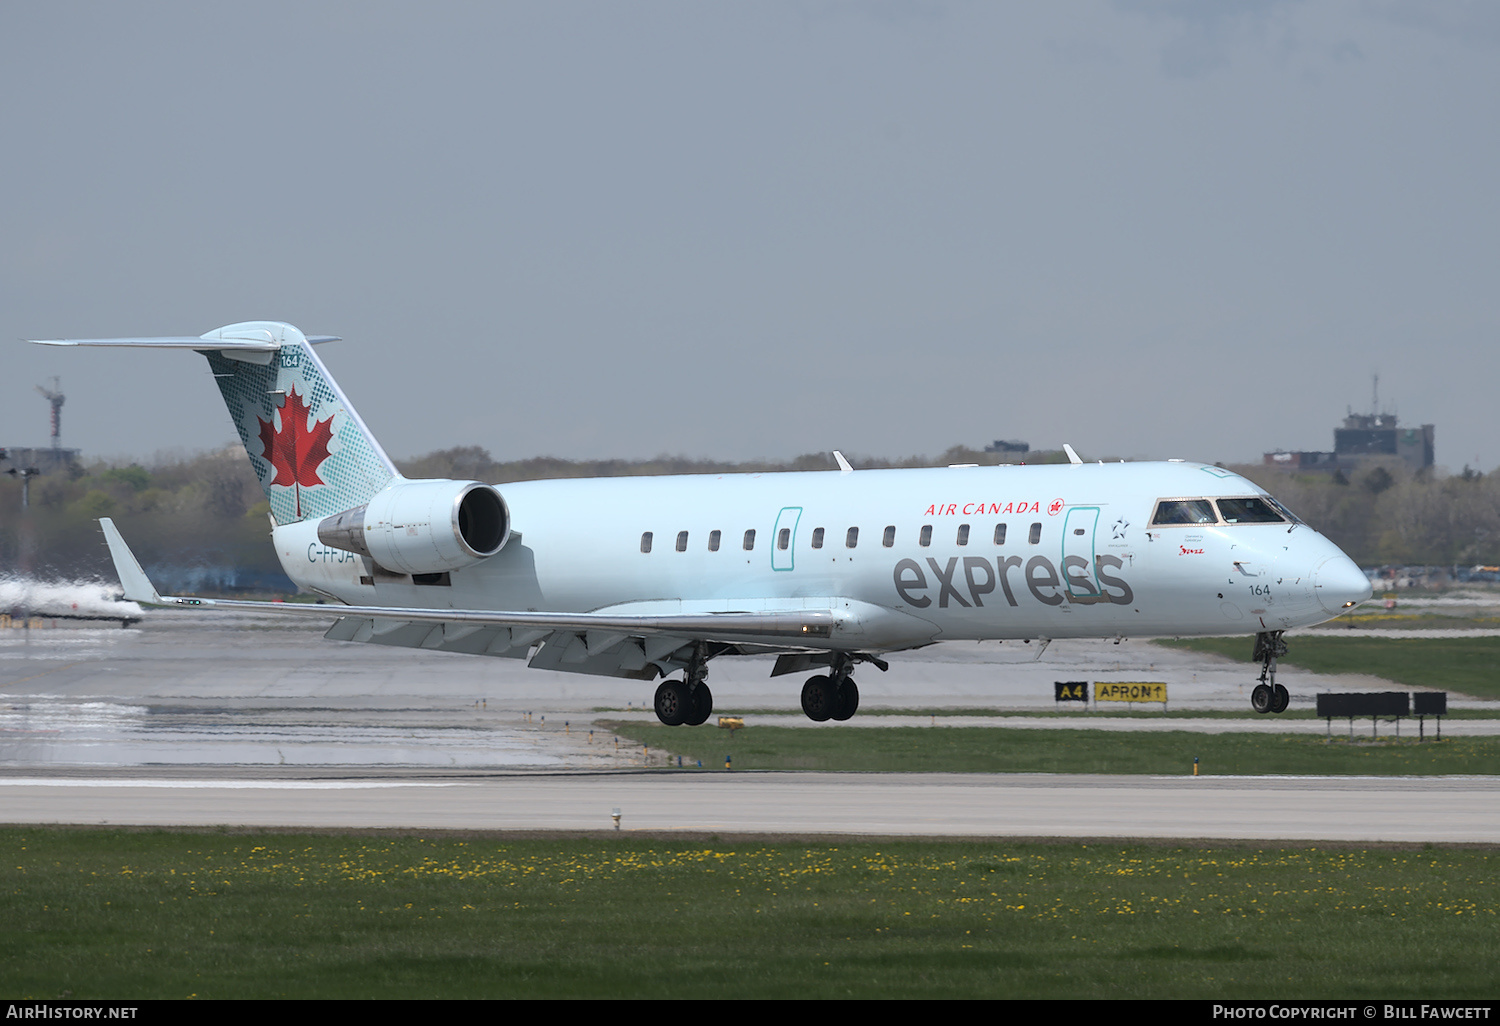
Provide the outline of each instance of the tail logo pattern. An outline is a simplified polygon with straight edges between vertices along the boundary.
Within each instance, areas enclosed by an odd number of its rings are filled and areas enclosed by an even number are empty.
[[[301,488],[326,484],[318,475],[318,469],[330,456],[329,445],[333,437],[332,427],[333,413],[321,421],[316,420],[313,410],[292,386],[281,407],[272,413],[272,419],[257,418],[263,450],[260,457],[271,465],[271,477],[263,484],[293,488],[296,517],[301,520]],[[281,427],[277,428],[273,421],[279,417]]]

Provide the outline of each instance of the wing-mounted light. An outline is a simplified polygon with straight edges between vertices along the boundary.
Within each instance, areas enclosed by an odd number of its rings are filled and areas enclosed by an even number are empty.
[[[387,570],[411,574],[436,573],[464,568],[501,551],[510,536],[510,512],[497,488],[474,481],[430,480],[401,480],[380,492],[366,504],[320,521],[317,536],[324,545],[365,555]]]

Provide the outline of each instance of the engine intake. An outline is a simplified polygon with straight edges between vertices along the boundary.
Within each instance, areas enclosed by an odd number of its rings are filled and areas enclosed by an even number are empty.
[[[367,556],[387,570],[410,574],[438,573],[467,567],[501,551],[510,535],[509,510],[497,489],[484,483],[446,480],[399,480],[364,505],[321,520],[316,533],[322,544]]]

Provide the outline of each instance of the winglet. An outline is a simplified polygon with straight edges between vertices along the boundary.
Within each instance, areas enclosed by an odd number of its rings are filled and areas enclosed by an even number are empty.
[[[141,604],[160,605],[164,603],[110,518],[101,518],[99,522],[106,538],[114,565],[127,599]]]
[[[845,474],[852,473],[854,469],[840,451],[834,449],[833,454],[839,467],[841,474]]]
[[[1063,448],[1068,457],[1071,464],[1077,465],[1082,464],[1083,461],[1068,443],[1064,443]]]

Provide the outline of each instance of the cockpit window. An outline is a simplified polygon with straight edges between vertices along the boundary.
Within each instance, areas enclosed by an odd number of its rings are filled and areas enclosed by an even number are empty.
[[[1159,501],[1156,512],[1152,520],[1153,526],[1214,524],[1218,521],[1212,505],[1207,499],[1174,499]]]
[[[1222,519],[1229,524],[1246,524],[1285,523],[1287,518],[1273,505],[1261,497],[1247,497],[1243,498],[1221,498],[1216,500]]]
[[[1269,496],[1263,496],[1262,500],[1283,515],[1286,520],[1295,524],[1302,524],[1303,522],[1297,515],[1293,513],[1286,507],[1275,499]]]

